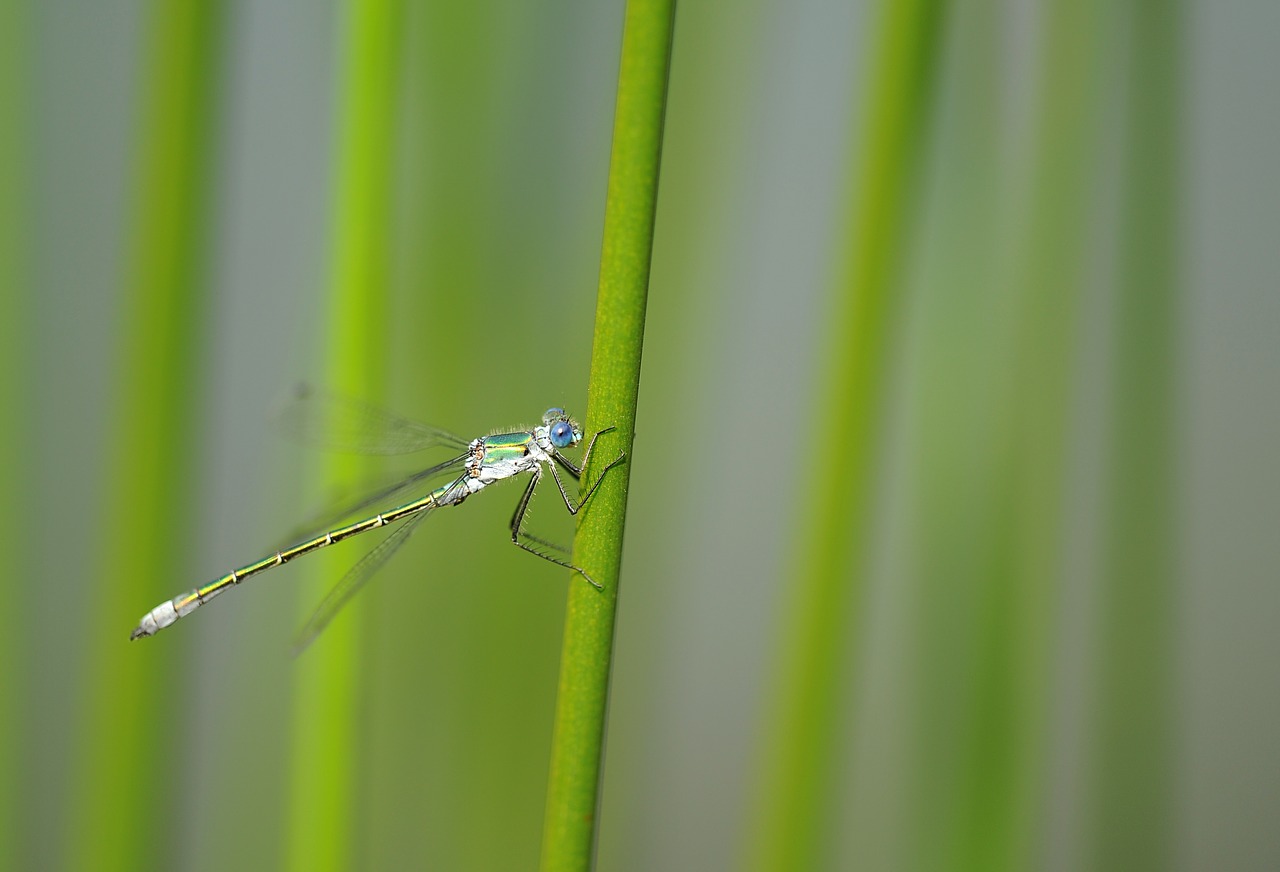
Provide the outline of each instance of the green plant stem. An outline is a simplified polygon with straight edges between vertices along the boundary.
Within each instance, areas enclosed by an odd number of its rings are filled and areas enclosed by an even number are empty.
[[[325,382],[347,395],[378,399],[378,387],[385,382],[385,347],[393,157],[400,0],[352,0],[344,6],[345,59],[341,77],[332,205],[332,257],[327,314]],[[361,603],[355,602],[300,660],[297,667],[288,856],[288,868],[311,871],[348,868],[353,857],[354,833],[358,818],[353,807],[360,761],[357,749],[358,695],[362,684]],[[331,484],[349,484],[367,461],[350,456],[327,459],[322,476]],[[317,593],[337,582],[347,567],[326,566],[321,585],[309,586],[303,615],[315,608]]]
[[[1090,868],[1106,870],[1167,868],[1175,863],[1174,843],[1176,749],[1172,725],[1177,723],[1175,663],[1178,640],[1176,544],[1177,508],[1177,434],[1180,178],[1183,92],[1184,4],[1134,0],[1121,6],[1129,101],[1124,116],[1127,126],[1115,320],[1116,329],[1103,581],[1100,590],[1105,605],[1098,648],[1100,700],[1095,722],[1097,797],[1093,807]]]
[[[867,533],[878,457],[877,437],[889,355],[900,303],[898,287],[921,135],[929,104],[935,41],[946,0],[905,0],[882,3],[875,48],[861,147],[853,173],[852,230],[830,321],[820,419],[813,432],[839,434],[845,460],[843,474],[818,477],[810,497],[796,562],[800,569],[786,582],[795,594],[777,681],[778,695],[749,848],[748,867],[761,870],[818,868],[832,829],[832,778],[839,768],[835,755],[847,740],[839,731],[851,661],[845,646],[865,582]]]
[[[206,314],[207,252],[224,5],[216,0],[146,4],[147,33],[139,78],[140,106],[120,318],[122,327],[112,384],[112,412],[102,455],[103,484],[93,526],[98,537],[101,572],[78,588],[89,601],[80,680],[85,682],[85,703],[77,715],[78,732],[70,772],[75,772],[59,845],[63,867],[73,869],[134,869],[145,858],[172,858],[185,823],[178,820],[173,781],[186,739],[178,722],[184,699],[180,652],[188,633],[158,645],[128,645],[127,634],[144,608],[171,594],[176,579],[182,578],[190,513],[192,479],[191,457],[199,404],[191,379],[199,361]]]
[[[31,39],[32,6],[27,0],[13,0],[0,5],[0,116],[10,121],[0,132],[0,406],[12,416],[0,433],[0,447],[5,458],[33,457],[35,430],[25,423],[31,420],[30,393],[24,365],[28,358],[32,295],[28,292],[26,216],[32,213],[25,172],[30,156],[26,132],[30,125],[27,45]],[[0,463],[0,552],[6,555],[9,594],[0,638],[0,664],[22,664],[28,648],[28,585],[20,581],[30,577],[28,536],[23,521],[30,494],[35,493],[26,463],[11,462]],[[29,842],[25,834],[23,759],[30,739],[23,724],[30,684],[27,670],[6,668],[6,691],[0,699],[0,870],[32,865],[20,861]]]
[[[545,872],[588,870],[593,862],[602,758],[621,558],[657,194],[663,126],[675,14],[675,0],[630,0],[626,8],[609,179],[586,425],[589,434],[608,426],[617,429],[601,440],[592,469],[598,469],[620,449],[628,453],[628,462],[614,468],[605,478],[579,526],[572,559],[605,588],[600,593],[575,575],[569,594],[552,749],[541,868]]]
[[[1004,178],[1017,180],[986,208],[976,196],[963,200],[968,225],[979,215],[996,215],[994,242],[969,242],[974,248],[997,248],[994,270],[963,307],[974,326],[963,331],[953,320],[945,330],[956,348],[933,348],[939,370],[955,371],[957,359],[980,363],[971,376],[979,387],[970,398],[959,395],[956,377],[939,378],[919,428],[928,434],[920,478],[926,521],[911,545],[920,568],[914,636],[920,642],[913,719],[922,724],[946,724],[945,729],[922,729],[913,753],[907,829],[932,834],[912,841],[908,866],[933,869],[1022,869],[1036,864],[1039,799],[1044,790],[1047,720],[1054,677],[1055,609],[1062,601],[1064,529],[1070,455],[1068,440],[1079,333],[1079,308],[1089,250],[1090,187],[1079,183],[1094,165],[1105,90],[1098,86],[1107,29],[1099,20],[1100,3],[1060,0],[1045,5],[1035,56],[1040,64],[1024,155],[997,157]],[[937,281],[937,299],[955,298],[956,282],[951,275]]]

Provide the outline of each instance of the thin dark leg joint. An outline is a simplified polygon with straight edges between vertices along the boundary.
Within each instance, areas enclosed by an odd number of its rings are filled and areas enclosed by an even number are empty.
[[[553,548],[561,548],[523,531],[523,522],[528,507],[541,476],[541,471],[536,471],[518,503],[511,522],[511,541],[518,547],[545,560],[576,572],[595,588],[602,591],[604,587],[593,579],[582,569],[568,562],[544,553],[523,541],[522,537]],[[563,485],[560,493],[564,494]]]

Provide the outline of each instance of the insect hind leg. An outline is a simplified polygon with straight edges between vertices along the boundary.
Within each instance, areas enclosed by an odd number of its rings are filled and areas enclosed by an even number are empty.
[[[510,527],[511,531],[511,542],[518,547],[545,560],[576,572],[600,592],[605,588],[593,579],[580,567],[540,551],[528,542],[532,542],[560,550],[565,550],[560,547],[523,531],[523,523],[528,507],[542,474],[540,467],[534,473],[519,502],[513,515]]]

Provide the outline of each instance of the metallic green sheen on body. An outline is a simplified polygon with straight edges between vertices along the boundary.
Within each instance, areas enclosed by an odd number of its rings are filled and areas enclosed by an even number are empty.
[[[483,463],[487,464],[520,459],[528,455],[530,445],[533,441],[533,435],[527,432],[497,434],[485,438]]]

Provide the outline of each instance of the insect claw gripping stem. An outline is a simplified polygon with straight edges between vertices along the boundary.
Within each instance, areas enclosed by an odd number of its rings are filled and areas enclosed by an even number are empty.
[[[521,539],[526,539],[546,545],[551,544],[523,531],[523,523],[530,502],[543,474],[539,468],[534,474],[517,505],[510,524],[512,543],[524,550],[548,561],[577,572],[598,591],[603,592],[604,586],[594,580],[583,568],[543,553]],[[583,497],[575,504],[565,490],[554,463],[548,466],[570,515],[576,515],[590,498],[603,479],[605,474],[624,459],[626,453],[621,451],[619,456],[602,471],[600,476]],[[584,456],[584,462],[581,468],[577,467],[557,452],[552,455],[553,459],[561,464],[576,479],[580,479],[595,440],[594,436]]]

